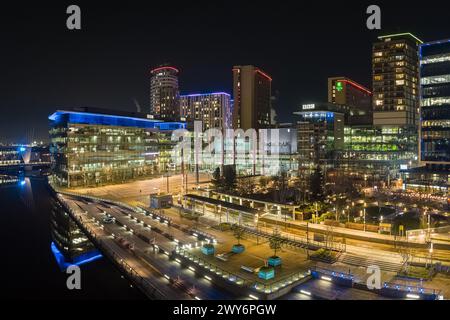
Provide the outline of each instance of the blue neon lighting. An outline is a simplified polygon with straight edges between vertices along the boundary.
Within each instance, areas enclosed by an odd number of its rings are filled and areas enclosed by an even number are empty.
[[[181,97],[196,97],[201,96],[218,95],[225,95],[230,97],[231,95],[225,92],[215,92],[211,93],[205,93],[193,94],[181,95]]]
[[[102,256],[99,252],[98,250],[94,250],[81,255],[75,258],[75,261],[71,263],[71,262],[67,261],[67,260],[58,248],[54,242],[51,243],[51,248],[52,252],[61,271],[65,271],[70,265],[75,265],[79,266],[85,264],[86,264],[99,259],[103,257]]]
[[[67,123],[82,124],[99,125],[114,126],[133,127],[149,129],[153,129],[157,128],[161,130],[167,130],[186,129],[186,122],[166,122],[159,120],[130,117],[114,115],[109,115],[90,113],[66,111],[58,111],[49,116],[49,120],[56,122],[67,121]]]
[[[423,47],[435,45],[441,44],[445,43],[450,42],[450,39],[444,39],[446,40],[442,40],[430,42],[424,43],[419,46]]]
[[[20,186],[24,186],[26,183],[26,181],[25,180],[21,180],[19,183]]]
[[[25,152],[26,150],[26,148],[22,146],[22,147],[19,148],[20,153],[21,152]]]

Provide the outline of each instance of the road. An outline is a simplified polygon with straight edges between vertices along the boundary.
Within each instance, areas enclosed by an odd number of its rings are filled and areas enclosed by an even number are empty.
[[[150,229],[153,228],[164,228],[163,224],[150,218],[145,220],[151,228],[146,227],[141,223],[123,214],[133,212],[125,207],[112,206],[101,202],[96,203],[69,196],[63,196],[63,199],[81,215],[84,224],[88,224],[97,233],[114,245],[114,250],[124,253],[124,251],[133,258],[128,263],[133,263],[137,270],[142,271],[147,279],[152,282],[155,286],[164,290],[168,297],[175,299],[185,299],[189,298],[186,294],[179,290],[174,290],[174,288],[165,277],[165,275],[181,284],[200,299],[235,299],[239,297],[219,289],[206,279],[189,269],[181,267],[179,263],[174,260],[169,259],[168,255],[163,253],[154,251],[152,246],[138,237],[137,235],[141,234],[151,239],[155,239],[158,246],[167,253],[172,250],[177,244],[169,239]],[[117,244],[117,240],[112,239],[114,234],[116,239],[121,238],[125,239],[134,245],[133,254]],[[100,223],[105,216],[105,211],[120,222],[128,227],[127,229],[115,223],[108,224]],[[185,240],[196,240],[191,236],[185,235]],[[132,217],[137,218],[138,213],[133,213]],[[178,232],[174,228],[170,228],[172,232]],[[138,219],[143,220],[143,216]],[[133,232],[129,231],[130,227]]]

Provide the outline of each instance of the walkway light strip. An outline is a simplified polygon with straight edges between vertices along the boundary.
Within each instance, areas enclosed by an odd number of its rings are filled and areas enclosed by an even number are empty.
[[[196,301],[197,300],[201,300],[199,297],[195,296]]]
[[[311,292],[309,292],[304,290],[300,290],[301,293],[306,295],[311,296]]]
[[[164,277],[168,280],[170,280],[170,277],[166,274],[164,274]]]
[[[195,268],[194,268],[190,266],[188,269],[195,272]]]
[[[205,280],[206,279],[210,281],[212,280],[209,276],[205,276]]]
[[[180,261],[178,258],[174,260],[177,261],[175,262],[181,263],[181,259]]]
[[[407,294],[406,297],[412,299],[420,299],[420,296],[415,294]]]
[[[327,281],[332,281],[332,278],[325,276],[321,276],[321,279]]]
[[[250,293],[249,297],[254,300],[259,300],[258,297],[255,296],[251,294]]]

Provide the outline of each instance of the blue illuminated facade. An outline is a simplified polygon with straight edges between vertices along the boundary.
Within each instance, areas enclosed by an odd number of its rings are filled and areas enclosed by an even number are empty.
[[[298,117],[297,126],[297,146],[299,166],[299,175],[306,179],[318,165],[325,171],[329,168],[335,168],[337,151],[342,150],[344,146],[344,130],[345,114],[346,110],[342,107],[326,103],[318,104],[306,104],[301,107],[301,111],[293,113]]]
[[[405,188],[425,193],[430,193],[439,195],[448,196],[450,188],[450,39],[446,40],[436,41],[422,44],[420,48],[420,67],[421,111],[419,143],[419,158],[420,162],[423,166],[404,171]]]
[[[51,140],[50,149],[52,156],[54,182],[60,186],[75,187],[98,186],[119,183],[178,169],[172,162],[171,153],[175,141],[171,141],[171,137],[174,130],[186,128],[186,122],[167,122],[151,118],[151,115],[89,108],[57,111],[49,116],[50,124],[50,136]]]
[[[139,118],[128,116],[99,114],[91,113],[67,111],[58,111],[49,116],[49,120],[56,124],[67,123],[80,124],[95,125],[110,126],[131,127],[148,129],[169,130],[173,130],[186,128],[186,122],[167,122],[156,120]]]
[[[421,73],[421,125],[420,148],[420,160],[429,167],[438,170],[450,170],[450,40],[438,41],[423,44],[420,49],[421,63],[420,71]]]

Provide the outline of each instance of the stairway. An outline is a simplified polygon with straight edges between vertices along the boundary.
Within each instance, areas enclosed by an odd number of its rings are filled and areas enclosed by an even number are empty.
[[[354,266],[366,267],[371,266],[377,266],[383,271],[398,273],[402,268],[402,264],[400,263],[391,262],[380,260],[353,255],[347,253],[340,256],[338,261],[342,263]]]

